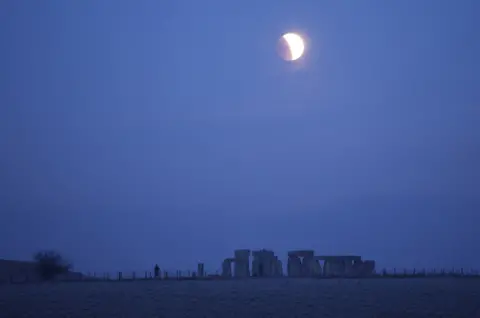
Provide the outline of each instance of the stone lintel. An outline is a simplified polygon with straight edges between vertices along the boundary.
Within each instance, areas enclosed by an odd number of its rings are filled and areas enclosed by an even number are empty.
[[[317,256],[313,257],[317,260],[326,261],[334,261],[332,262],[339,261],[361,261],[361,256],[351,256],[347,255],[345,256]]]
[[[289,251],[288,254],[289,257],[313,257],[314,255],[314,251],[312,250],[295,250],[293,251]]]
[[[274,257],[274,255],[275,255],[273,251],[269,250],[261,249],[263,250],[258,250],[252,251],[252,256],[256,257],[269,256]]]
[[[239,249],[234,251],[235,258],[239,258],[243,259],[245,258],[249,258],[251,251],[247,249]]]

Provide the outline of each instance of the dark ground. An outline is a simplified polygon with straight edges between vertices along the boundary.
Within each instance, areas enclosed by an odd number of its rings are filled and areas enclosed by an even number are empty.
[[[221,318],[234,317],[250,318],[263,317],[287,318],[300,317],[440,317],[464,317],[473,318],[480,317],[480,279],[469,279],[438,278],[440,279],[316,279],[260,279],[217,281],[143,281],[121,282],[82,282],[4,285],[0,286],[0,317],[131,317],[217,317]]]

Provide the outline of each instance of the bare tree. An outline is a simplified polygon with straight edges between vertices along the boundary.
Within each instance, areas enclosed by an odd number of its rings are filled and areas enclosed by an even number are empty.
[[[34,256],[34,259],[36,263],[36,268],[38,273],[43,280],[52,280],[58,275],[66,273],[72,269],[72,265],[63,258],[58,252],[50,250],[37,252]]]

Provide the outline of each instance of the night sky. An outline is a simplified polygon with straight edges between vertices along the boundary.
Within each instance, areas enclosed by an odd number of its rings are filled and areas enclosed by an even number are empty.
[[[2,0],[0,4],[0,259],[29,259],[38,249],[53,248],[64,253],[82,271],[146,270],[158,263],[164,269],[195,269],[197,261],[204,261],[207,272],[218,269],[223,258],[232,257],[234,248],[271,248],[284,258],[289,249],[315,249],[318,254],[354,254],[377,260],[378,267],[451,267],[480,268],[478,241],[480,217],[480,2],[476,0],[328,0],[254,0],[231,1],[221,0],[77,0]],[[308,48],[300,61],[287,62],[278,57],[276,47],[280,35],[294,30],[308,37]]]

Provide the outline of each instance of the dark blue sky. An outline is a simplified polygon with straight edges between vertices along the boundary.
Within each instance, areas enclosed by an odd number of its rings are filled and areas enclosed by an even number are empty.
[[[379,266],[479,267],[478,243],[480,212],[480,5],[477,0],[248,1],[202,0],[125,1],[117,0],[49,1],[3,0],[0,9],[0,258],[28,259],[38,249],[55,248],[66,253],[80,270],[144,270],[157,261],[163,268],[194,268],[197,261],[205,261],[207,270],[213,270],[237,248],[272,248],[283,257],[288,249],[313,248],[320,254],[359,254],[378,261]],[[286,63],[275,54],[277,40],[285,31],[300,31],[309,38],[307,53],[299,63]]]

